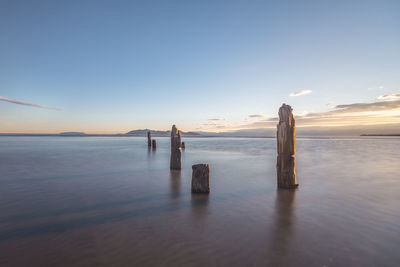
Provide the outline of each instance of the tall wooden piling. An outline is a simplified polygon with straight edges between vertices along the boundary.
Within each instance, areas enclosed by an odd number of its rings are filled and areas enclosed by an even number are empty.
[[[150,148],[152,144],[151,137],[151,132],[149,130],[147,133],[148,145]]]
[[[296,188],[298,185],[296,178],[295,165],[295,143],[296,139],[295,130],[295,121],[293,115],[291,106],[284,104],[279,108],[279,123],[277,126],[277,154],[278,152],[277,161],[277,182],[279,188]]]
[[[175,125],[172,126],[171,135],[171,146],[170,165],[170,169],[175,170],[180,170],[181,168],[181,134],[179,130],[178,131]]]

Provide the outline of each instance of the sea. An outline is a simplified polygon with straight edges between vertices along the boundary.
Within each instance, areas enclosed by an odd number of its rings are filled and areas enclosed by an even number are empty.
[[[322,266],[393,266],[400,267],[400,137],[298,137],[296,145],[296,170],[299,187],[295,190],[278,190],[276,174],[276,138],[222,138],[182,137],[187,146],[182,152],[182,171],[169,170],[170,138],[156,136],[157,149],[148,149],[146,137],[124,137],[0,136],[0,266]],[[210,165],[210,194],[191,194],[192,164],[206,163]]]

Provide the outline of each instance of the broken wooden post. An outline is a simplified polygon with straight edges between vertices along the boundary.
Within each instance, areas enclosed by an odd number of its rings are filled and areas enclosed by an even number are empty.
[[[298,185],[296,178],[295,167],[295,143],[296,139],[295,132],[295,121],[293,115],[291,106],[284,104],[279,108],[279,123],[277,126],[277,154],[278,152],[277,161],[277,180],[279,188],[296,188]]]
[[[152,148],[155,149],[156,149],[156,141],[154,138],[152,141]]]
[[[181,147],[182,145],[182,149],[185,149],[185,142],[182,142]]]
[[[151,147],[152,143],[151,138],[151,133],[149,130],[147,133],[148,142],[148,146]]]
[[[209,178],[209,174],[210,168],[208,164],[198,164],[192,166],[192,192],[195,193],[209,193],[210,191]]]
[[[171,146],[170,165],[170,169],[175,170],[180,170],[181,168],[181,134],[179,130],[178,131],[175,125],[173,125],[171,133]]]

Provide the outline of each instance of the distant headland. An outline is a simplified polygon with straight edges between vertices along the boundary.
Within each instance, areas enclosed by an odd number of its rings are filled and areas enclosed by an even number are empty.
[[[110,134],[88,134],[84,132],[62,132],[57,134],[37,133],[0,133],[0,136],[58,136],[81,137],[91,137],[95,136],[102,137],[100,136],[111,137],[123,137],[146,136],[147,132],[151,132],[151,135],[155,137],[166,137],[170,136],[170,131],[163,131],[147,129],[140,129],[138,130],[133,130],[126,133]],[[184,136],[200,136],[200,134],[195,132],[182,132],[183,137]]]
[[[362,134],[359,136],[400,136],[400,132],[399,134]]]
[[[83,132],[61,132],[63,133],[59,133],[59,135],[68,136],[80,136],[87,135]]]
[[[71,137],[143,137],[147,136],[147,132],[150,132],[152,137],[169,137],[171,133],[169,130],[135,129],[125,133],[107,134],[95,134],[76,131],[71,131],[51,134],[47,133],[0,133],[0,136],[48,136]],[[303,137],[329,138],[330,137],[351,137],[349,136],[357,137],[361,136],[363,137],[384,136],[395,137],[400,136],[400,133],[391,133],[386,129],[382,129],[382,133],[374,133],[370,130],[365,133],[361,134],[362,131],[357,129],[353,130],[351,129],[347,131],[342,129],[326,128],[318,127],[320,128],[302,128],[296,129],[296,135]],[[195,131],[181,132],[182,136],[187,137],[238,137],[261,138],[276,138],[276,128],[260,128],[258,129],[245,129],[227,132],[215,132]]]
[[[133,130],[126,133],[108,134],[88,134],[84,132],[73,132],[75,131],[56,133],[57,134],[35,133],[0,133],[0,136],[51,136],[74,137],[140,137],[147,136],[147,132],[150,132],[152,137],[169,137],[172,132],[168,130],[164,131],[160,130],[144,129],[136,129],[138,130]],[[196,132],[192,131],[184,132],[186,131],[181,131],[182,136],[189,137],[268,137],[272,138],[275,134],[275,131],[269,131],[264,129],[263,131],[258,130],[254,131],[245,131],[241,130],[230,132],[201,132],[203,131]]]

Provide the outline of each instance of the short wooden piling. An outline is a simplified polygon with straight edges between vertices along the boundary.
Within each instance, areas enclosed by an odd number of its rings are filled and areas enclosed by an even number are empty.
[[[156,146],[156,141],[154,138],[152,141],[152,148],[155,149],[156,149],[157,145]]]
[[[197,164],[192,166],[192,185],[191,187],[192,193],[209,193],[210,191],[209,176],[210,168],[208,164]]]

